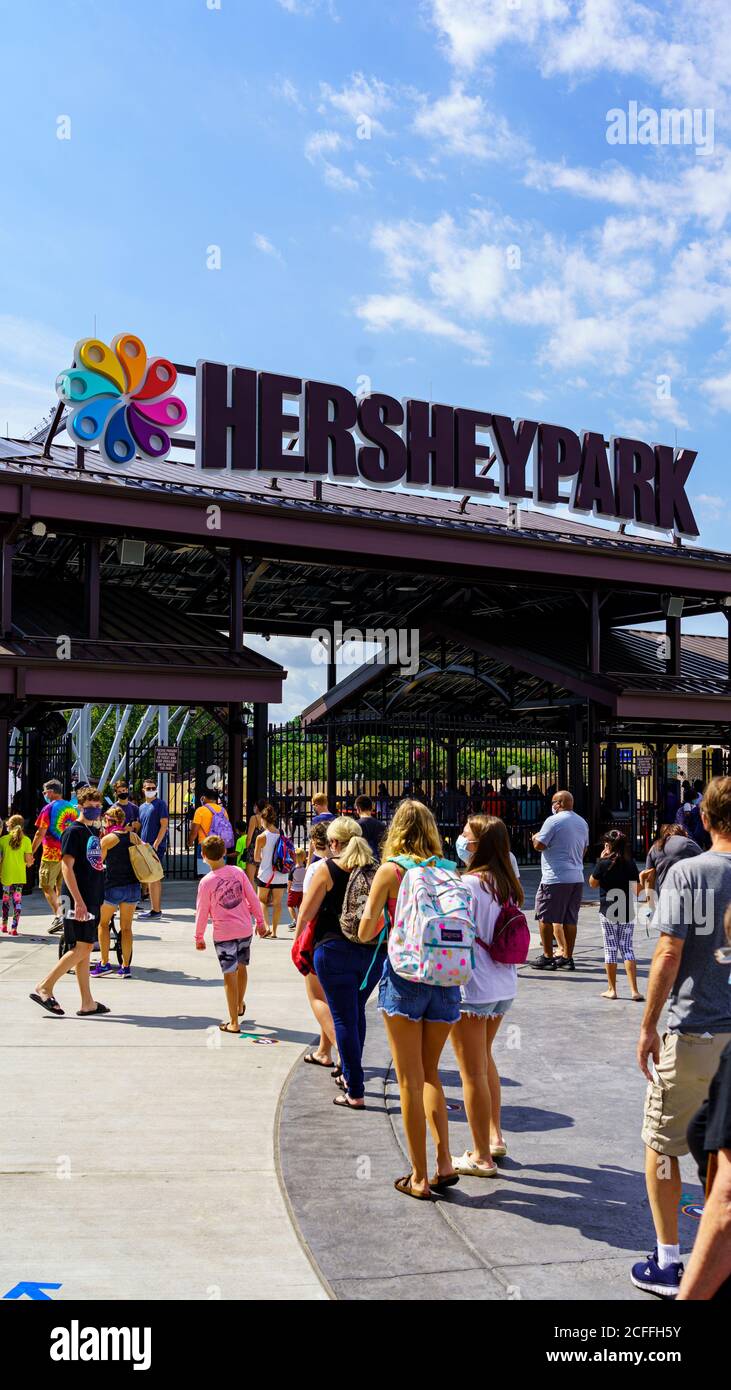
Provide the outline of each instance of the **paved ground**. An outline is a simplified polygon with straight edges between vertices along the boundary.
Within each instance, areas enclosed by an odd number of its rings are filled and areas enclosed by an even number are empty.
[[[166,887],[167,917],[162,925],[138,929],[131,980],[110,977],[94,982],[96,997],[114,1008],[110,1017],[79,1020],[76,981],[69,975],[55,990],[67,1016],[54,1019],[27,999],[57,954],[57,939],[44,936],[48,915],[39,893],[26,900],[19,938],[0,937],[0,1041],[2,1062],[0,1295],[23,1280],[45,1280],[63,1285],[54,1298],[319,1299],[327,1297],[291,1224],[275,1168],[274,1135],[277,1104],[287,1073],[312,1035],[311,1018],[299,977],[288,960],[288,940],[254,942],[247,1029],[279,1038],[275,1046],[220,1036],[216,1026],[225,1015],[220,969],[213,949],[194,951],[191,908],[194,884]]]
[[[407,1201],[392,1190],[393,1178],[406,1171],[398,1103],[380,1020],[373,1009],[367,1049],[369,1112],[356,1115],[333,1108],[330,1074],[299,1063],[313,1027],[301,980],[289,962],[289,932],[278,942],[254,942],[247,1030],[279,1041],[266,1045],[219,1035],[224,993],[215,952],[195,953],[192,926],[193,885],[167,886],[165,923],[137,931],[132,980],[98,980],[95,994],[114,1009],[108,1018],[78,1020],[76,982],[69,976],[56,988],[67,1017],[55,1020],[28,1001],[28,994],[56,956],[57,940],[46,936],[47,913],[38,893],[25,900],[22,936],[0,939],[0,1042],[2,1061],[0,1295],[24,1279],[61,1283],[55,1298],[297,1299],[402,1297],[643,1299],[627,1282],[627,1264],[652,1246],[638,1135],[644,1084],[632,1061],[640,1006],[603,1001],[600,941],[595,908],[583,908],[578,972],[570,977],[523,971],[516,1005],[503,1026],[496,1055],[504,1081],[504,1121],[511,1151],[498,1181],[465,1180],[434,1207]],[[469,1144],[454,1061],[449,1051],[444,1058],[455,1152]],[[684,1161],[685,1192],[699,1196],[691,1161]],[[681,1216],[682,1239],[688,1248],[697,1223]],[[640,959],[648,959],[652,945],[639,936]]]
[[[619,984],[625,998],[613,1004],[598,997],[605,985],[596,907],[582,908],[576,974],[542,974],[523,968],[516,1002],[503,1024],[495,1054],[503,1082],[503,1122],[509,1150],[498,1180],[465,1179],[434,1205],[418,1204],[394,1193],[393,1180],[408,1171],[398,1098],[381,1022],[374,1009],[366,1048],[368,1113],[351,1113],[332,1107],[330,1074],[303,1067],[291,1077],[281,1114],[282,1171],[296,1218],[318,1264],[338,1299],[404,1298],[637,1300],[648,1305],[650,1321],[657,1304],[630,1285],[627,1267],[654,1245],[643,1180],[640,1123],[645,1084],[633,1059],[642,1006],[631,1002],[625,979]],[[445,1053],[444,1079],[449,1101],[453,1153],[471,1146],[456,1066],[450,1048]],[[683,1161],[684,1192],[701,1199],[692,1159]],[[691,1246],[698,1223],[681,1214],[682,1249]],[[646,963],[653,947],[643,931],[637,933],[638,957]]]

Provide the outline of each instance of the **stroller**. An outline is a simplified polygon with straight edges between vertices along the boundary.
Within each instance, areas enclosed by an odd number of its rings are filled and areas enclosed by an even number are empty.
[[[114,954],[119,965],[123,965],[123,959],[121,933],[116,926],[115,915],[113,915],[109,925],[110,933],[110,955]],[[64,918],[64,929],[59,938],[59,949],[58,954],[60,959],[73,943],[73,919]],[[129,964],[131,964],[133,950],[131,951]]]

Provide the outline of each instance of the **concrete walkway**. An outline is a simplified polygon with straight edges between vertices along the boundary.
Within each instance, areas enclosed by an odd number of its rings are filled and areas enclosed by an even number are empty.
[[[289,961],[290,932],[275,941],[254,940],[246,1030],[279,1040],[271,1046],[219,1034],[217,1023],[226,1016],[220,968],[209,938],[206,953],[195,952],[192,923],[195,884],[165,885],[165,922],[137,929],[131,980],[111,976],[93,982],[95,997],[113,1008],[111,1016],[79,1020],[76,979],[68,975],[55,989],[66,1016],[53,1018],[27,998],[56,958],[58,937],[47,937],[48,911],[38,891],[25,900],[19,938],[0,937],[0,1041],[2,1062],[0,1295],[24,1280],[61,1283],[56,1299],[322,1299],[327,1297],[290,1220],[276,1171],[274,1145],[276,1109],[287,1074],[314,1032],[301,980]]]
[[[596,906],[585,905],[581,912],[576,972],[542,975],[528,967],[521,968],[517,999],[498,1036],[495,1057],[503,1082],[503,1127],[509,1150],[498,1179],[464,1178],[435,1204],[416,1203],[393,1192],[393,1179],[409,1171],[398,1095],[382,1024],[372,999],[365,1056],[367,1112],[346,1112],[333,1107],[329,1073],[292,1074],[283,1105],[281,1131],[282,1170],[296,1219],[324,1276],[338,1299],[636,1300],[648,1308],[648,1323],[656,1318],[657,1302],[630,1285],[629,1266],[653,1247],[654,1239],[644,1184],[640,1128],[645,1086],[634,1056],[642,1008],[631,1001],[623,970],[617,1003],[599,998],[606,984]],[[458,1155],[471,1146],[455,1059],[448,1045],[442,1073],[449,1106],[451,1150]],[[703,1200],[693,1160],[681,1160],[686,1205]],[[636,929],[640,980],[644,980],[655,941]],[[681,1250],[689,1250],[697,1232],[697,1218],[680,1214]]]
[[[436,1205],[416,1204],[393,1192],[393,1179],[407,1170],[398,1099],[380,1019],[372,1002],[366,1055],[369,1111],[355,1114],[332,1106],[335,1090],[328,1071],[300,1064],[314,1029],[302,982],[289,960],[291,933],[253,944],[246,1030],[275,1044],[221,1036],[217,1026],[225,1013],[220,970],[214,951],[195,952],[192,920],[195,885],[166,885],[165,922],[137,930],[131,981],[111,976],[94,982],[95,996],[112,1007],[111,1016],[79,1020],[77,983],[69,976],[55,990],[67,1016],[53,1019],[27,998],[56,957],[58,938],[47,936],[48,913],[38,893],[25,900],[21,936],[0,936],[0,1045],[2,1049],[0,1296],[21,1281],[60,1283],[55,1299],[412,1299],[645,1299],[627,1280],[628,1264],[654,1244],[643,1184],[639,1133],[644,1084],[633,1059],[641,1008],[629,1001],[625,977],[617,1004],[599,999],[604,979],[596,908],[583,907],[575,975],[521,972],[517,1001],[499,1035],[496,1057],[504,1083],[504,1126],[510,1150],[498,1180],[465,1179]],[[470,1145],[456,1067],[449,1049],[443,1061],[454,1153]],[[641,978],[654,945],[640,929],[636,934]],[[701,1196],[691,1159],[682,1164],[685,1194]],[[698,1224],[681,1214],[681,1248],[689,1249]]]

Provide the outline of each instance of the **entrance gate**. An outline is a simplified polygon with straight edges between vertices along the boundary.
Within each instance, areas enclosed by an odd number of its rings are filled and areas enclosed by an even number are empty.
[[[566,735],[547,736],[515,727],[499,727],[441,718],[437,720],[399,718],[332,721],[323,726],[303,729],[297,720],[285,725],[270,725],[268,796],[276,801],[285,826],[298,844],[305,840],[313,792],[327,790],[333,812],[351,814],[358,794],[370,795],[380,816],[388,822],[398,801],[409,794],[432,808],[447,845],[452,849],[468,812],[500,815],[507,822],[515,854],[523,864],[537,861],[531,840],[550,809],[550,795],[557,787],[581,781]]]

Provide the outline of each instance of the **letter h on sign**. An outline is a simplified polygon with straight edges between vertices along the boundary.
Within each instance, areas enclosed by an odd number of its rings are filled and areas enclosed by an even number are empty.
[[[256,444],[257,420],[257,372],[239,367],[228,368],[226,364],[204,361],[197,364],[197,399],[196,466],[208,469],[224,469],[230,465],[233,469],[255,470],[257,465]]]

